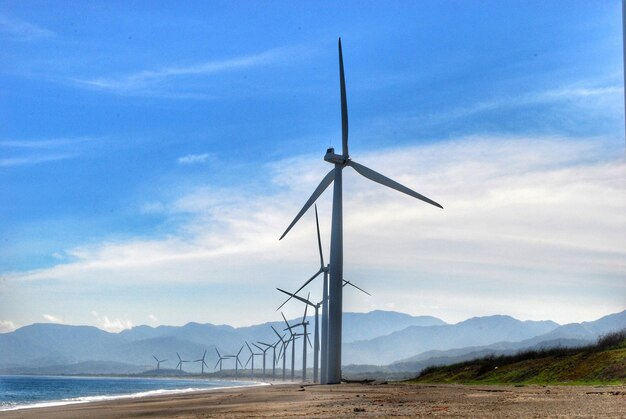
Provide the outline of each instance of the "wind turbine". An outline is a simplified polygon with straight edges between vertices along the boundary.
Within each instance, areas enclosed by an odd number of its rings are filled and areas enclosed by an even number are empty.
[[[251,379],[255,378],[254,377],[254,356],[259,356],[263,354],[259,353],[254,353],[247,341],[245,343],[250,352],[250,356],[247,361],[245,365],[246,368],[248,364],[248,363],[252,362],[251,365]]]
[[[314,365],[313,369],[314,377],[313,381],[318,383],[318,371],[319,369],[318,358],[320,347],[318,322],[319,318],[319,309],[323,301],[323,300],[316,304],[314,304],[307,299],[301,297],[283,290],[279,288],[276,289],[302,302],[314,308],[315,312],[314,337]]]
[[[190,362],[201,362],[201,373],[203,376],[204,372],[204,369],[205,365],[208,369],[208,366],[205,361],[206,353],[207,351],[205,350],[203,355],[202,358],[201,358]]]
[[[311,277],[293,294],[287,292],[279,288],[276,289],[290,296],[279,306],[278,310],[283,306],[292,298],[298,298],[295,295],[305,287],[321,273],[324,272],[323,283],[323,294],[321,302],[314,306],[316,310],[316,318],[315,333],[318,333],[318,313],[319,305],[322,304],[322,321],[321,358],[321,378],[320,383],[327,384],[327,379],[326,375],[327,371],[328,327],[328,274],[330,265],[325,265],[321,242],[321,238],[319,224],[319,219],[316,204],[315,206],[315,213],[317,237],[320,260],[320,268],[317,273]],[[343,283],[342,287],[349,285],[370,296],[371,294],[349,281],[343,279]],[[317,362],[317,358],[318,350],[314,350],[315,354],[314,363]],[[314,366],[314,376],[317,376],[317,370]],[[315,338],[317,344],[319,350],[319,339]],[[314,382],[318,381],[314,378]]]
[[[338,384],[341,380],[342,308],[343,262],[343,248],[342,171],[348,165],[361,175],[368,179],[443,209],[440,204],[396,182],[389,178],[350,159],[348,147],[348,115],[341,38],[338,42],[342,125],[342,154],[336,154],[334,148],[328,148],[324,160],[335,166],[326,175],[283,234],[280,239],[284,237],[323,192],[334,182],[332,213],[329,297],[329,316],[327,382],[331,384]]]
[[[276,354],[276,348],[278,344],[282,342],[282,336],[281,339],[277,341],[272,345],[271,346],[273,349],[273,353],[272,372],[272,380],[275,380],[275,375],[276,371],[275,370],[276,364],[278,360]]]
[[[177,356],[179,360],[179,361],[176,367],[177,369],[178,367],[181,372],[183,371],[182,369],[183,363],[189,362],[191,361],[184,360],[181,358],[178,352],[176,352]]]
[[[284,335],[280,335],[273,326],[270,326],[276,335],[278,336],[279,340],[282,344],[281,350],[279,353],[279,360],[282,354],[283,363],[282,368],[282,378],[284,382],[286,378],[286,358],[285,354],[289,343],[289,340],[285,341],[284,339]]]
[[[233,358],[236,360],[235,363],[235,375],[237,378],[238,374],[238,365],[239,365],[243,368],[244,368],[239,359],[239,355],[240,355],[244,347],[243,344],[240,349],[236,355],[225,355],[225,358]]]
[[[167,360],[168,359],[160,360],[155,356],[153,354],[153,358],[156,360],[157,364],[157,371],[160,370],[160,363],[166,362]]]
[[[308,335],[307,331],[307,327],[309,323],[306,319],[306,316],[308,307],[306,304],[303,318],[301,322],[296,324],[291,325],[287,324],[288,329],[284,329],[285,331],[289,329],[290,333],[292,328],[299,327],[303,327],[303,334],[293,334],[293,336],[303,336],[303,353],[302,360],[303,364],[302,371],[302,380],[306,381],[307,352],[307,340],[310,346],[311,344]],[[294,347],[292,347],[292,366],[295,352]]]
[[[297,339],[297,335],[291,330],[297,325],[292,326],[288,323],[283,313],[281,311],[281,314],[288,328],[283,330],[287,331],[288,330],[290,334],[290,337],[288,342],[290,341],[292,346],[291,363],[291,381],[294,381],[295,375],[295,340]],[[284,353],[283,356],[285,356]]]
[[[217,367],[219,363],[220,372],[220,376],[222,372],[222,363],[224,359],[228,359],[228,357],[224,357],[222,356],[217,348],[215,348],[216,351],[218,356],[218,360],[215,365],[213,369],[217,368]]]
[[[265,380],[266,376],[266,353],[272,346],[272,345],[262,342],[259,341],[258,343],[263,345],[266,346],[265,349],[261,348],[261,347],[254,343],[252,344],[257,348],[262,351],[263,359],[263,380]]]

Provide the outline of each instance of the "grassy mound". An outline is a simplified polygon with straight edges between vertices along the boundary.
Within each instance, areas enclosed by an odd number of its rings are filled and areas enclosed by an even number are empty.
[[[599,338],[597,344],[576,348],[557,348],[526,351],[510,356],[492,356],[447,366],[436,366],[425,368],[417,378],[408,381],[420,383],[465,383],[500,384],[504,383],[521,384],[626,384],[626,329],[619,332],[611,333]]]

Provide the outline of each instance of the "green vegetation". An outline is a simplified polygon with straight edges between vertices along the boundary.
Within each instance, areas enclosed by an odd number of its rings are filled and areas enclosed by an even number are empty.
[[[447,366],[432,366],[422,371],[419,376],[408,382],[419,383],[509,384],[626,384],[626,329],[618,332],[610,333],[599,338],[596,344],[575,348],[557,348],[525,351],[511,356],[492,356]]]

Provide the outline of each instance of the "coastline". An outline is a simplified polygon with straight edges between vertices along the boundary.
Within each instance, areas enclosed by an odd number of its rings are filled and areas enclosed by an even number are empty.
[[[388,384],[344,384],[329,386],[279,383],[281,384],[205,390],[176,394],[120,399],[33,409],[24,409],[0,412],[0,418],[110,418],[151,417],[167,418],[236,417],[346,417],[373,416],[428,417],[439,414],[461,417],[489,417],[493,418],[538,416],[543,417],[593,417],[614,418],[623,417],[623,407],[626,402],[626,386],[526,386],[522,387],[493,385],[419,385],[398,383]]]
[[[0,413],[36,409],[41,409],[67,406],[71,405],[114,401],[119,400],[158,397],[163,397],[201,392],[206,392],[229,389],[238,389],[269,385],[267,382],[243,381],[241,385],[220,386],[210,387],[192,387],[176,389],[163,389],[149,390],[133,393],[106,395],[83,396],[58,400],[53,400],[22,404],[8,407],[0,407]],[[217,382],[222,381],[230,383],[236,383],[236,380],[217,380],[209,380],[212,382]],[[89,376],[83,377],[79,378],[95,378]],[[123,377],[126,378],[136,378],[134,377]]]

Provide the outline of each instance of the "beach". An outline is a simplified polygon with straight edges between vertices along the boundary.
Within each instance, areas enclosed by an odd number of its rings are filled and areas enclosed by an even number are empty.
[[[179,394],[147,397],[0,412],[0,418],[123,418],[146,417],[171,418],[202,418],[213,417],[222,418],[319,417],[430,417],[434,416],[502,418],[526,417],[626,418],[626,386],[527,386],[419,385],[394,383],[390,384],[344,384],[331,386],[286,384],[241,388],[235,388]]]

